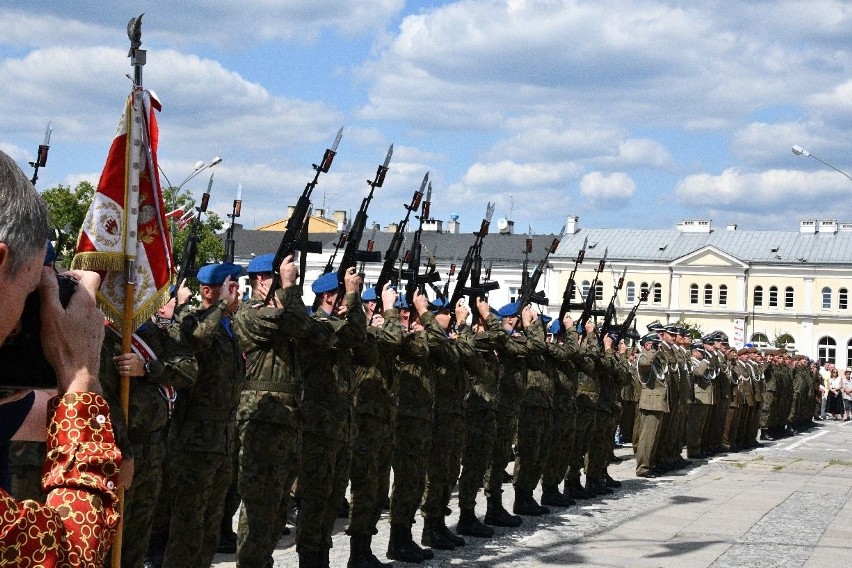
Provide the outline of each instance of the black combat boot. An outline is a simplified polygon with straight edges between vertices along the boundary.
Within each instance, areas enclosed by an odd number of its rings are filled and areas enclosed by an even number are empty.
[[[622,487],[622,482],[614,479],[610,476],[608,472],[604,474],[603,483],[606,487],[615,489]]]
[[[534,499],[531,493],[519,492],[516,490],[514,503],[513,506],[513,513],[518,515],[533,516],[540,516],[549,513],[549,509],[540,506]]]
[[[568,480],[564,480],[564,494],[570,498],[575,499],[588,499],[593,497],[597,494],[588,491],[583,487],[578,479]]]
[[[585,487],[586,491],[594,493],[597,496],[612,494],[614,490],[609,488],[604,485],[603,480],[592,480],[587,477]]]
[[[411,563],[421,563],[425,560],[420,548],[415,544],[412,538],[410,525],[391,525],[390,530],[390,537],[386,556],[390,559]]]
[[[347,568],[372,568],[391,567],[393,564],[381,562],[371,551],[371,536],[350,536],[350,557],[347,564]]]
[[[541,503],[543,506],[566,507],[576,504],[574,500],[562,494],[556,486],[543,488]]]
[[[424,525],[421,540],[421,544],[432,549],[445,550],[455,550],[455,545],[444,533],[441,526],[444,518],[424,518]]]
[[[458,534],[468,536],[483,538],[492,538],[495,530],[479,521],[475,514],[474,509],[461,509],[459,519],[456,530]]]
[[[520,526],[523,522],[520,516],[510,514],[502,505],[501,494],[497,494],[488,498],[487,503],[487,509],[484,521],[486,525],[514,528]]]
[[[319,552],[319,568],[330,568],[329,562],[330,562],[329,556],[330,554],[330,548],[322,548]]]
[[[466,541],[461,537],[453,533],[446,525],[445,517],[441,517],[438,521],[439,525],[439,528],[445,537],[446,538],[453,543],[455,547],[461,547],[466,545]]]

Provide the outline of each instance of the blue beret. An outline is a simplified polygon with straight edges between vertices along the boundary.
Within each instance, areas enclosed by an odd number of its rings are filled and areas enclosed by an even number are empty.
[[[312,284],[311,288],[314,294],[321,294],[327,292],[332,292],[338,288],[338,282],[336,272],[329,272],[321,276]]]
[[[554,335],[558,334],[561,330],[561,326],[559,321],[554,319],[550,324],[548,327],[549,334],[550,333]]]
[[[375,287],[366,288],[362,294],[361,298],[363,302],[374,301],[378,300],[376,292]]]
[[[55,261],[56,256],[56,252],[54,247],[50,241],[47,241],[46,252],[44,261],[44,265],[47,266],[51,264]]]
[[[398,309],[410,309],[409,305],[407,301],[405,294],[399,295],[394,307]]]
[[[242,271],[242,267],[229,262],[218,264],[209,264],[204,266],[199,269],[197,276],[199,283],[210,286],[216,286],[222,284],[229,275],[233,281],[236,281]]]
[[[518,315],[520,307],[520,302],[512,302],[501,307],[497,312],[498,316],[502,318]]]
[[[250,261],[246,271],[248,274],[269,273],[273,272],[273,267],[274,253],[269,253],[257,256]]]
[[[546,326],[551,322],[553,318],[544,314],[540,314],[540,318],[544,326]]]
[[[434,301],[430,302],[430,309],[433,311],[437,311],[447,309],[449,309],[449,301],[445,298],[436,298]]]

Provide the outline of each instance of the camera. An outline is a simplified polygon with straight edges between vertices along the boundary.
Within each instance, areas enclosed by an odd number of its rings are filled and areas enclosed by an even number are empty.
[[[21,318],[18,332],[8,337],[6,341],[0,348],[0,390],[6,391],[21,389],[52,389],[57,387],[57,378],[54,370],[44,357],[41,340],[41,321],[39,292],[35,291],[27,297]],[[57,274],[60,303],[66,308],[77,286],[77,281],[69,275]]]

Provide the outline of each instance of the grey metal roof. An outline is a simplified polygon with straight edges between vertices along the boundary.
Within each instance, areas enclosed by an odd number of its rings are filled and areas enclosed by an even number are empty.
[[[424,232],[421,239],[424,250],[424,259],[427,251],[443,262],[450,262],[463,260],[469,248],[475,241],[475,236],[471,233],[461,233],[457,234]],[[496,264],[507,263],[517,264],[523,261],[526,235],[520,234],[498,234],[488,234],[483,241],[482,257],[487,261],[492,261]],[[235,258],[240,259],[249,258],[253,255],[276,251],[284,232],[280,231],[268,231],[246,230],[237,226],[234,231],[235,249]],[[544,256],[546,250],[552,243],[553,235],[533,235],[533,251],[530,255],[530,262],[536,262]],[[340,233],[327,233],[320,235],[312,235],[310,240],[322,240],[324,253],[331,253]],[[374,250],[384,253],[390,245],[392,233],[380,232],[376,234]],[[413,238],[413,233],[407,233],[403,254],[405,248],[410,248]],[[365,230],[362,247],[366,247],[366,241],[371,235],[371,230]],[[224,240],[224,235],[220,235],[220,239]]]
[[[844,265],[852,263],[852,232],[822,233],[811,234],[791,231],[714,230],[709,233],[688,233],[677,230],[609,229],[583,229],[571,235],[564,235],[553,258],[574,259],[582,246],[584,239],[588,237],[587,259],[600,259],[606,249],[610,260],[670,262],[706,247],[710,246],[745,263],[791,265],[833,264]],[[463,259],[475,238],[471,232],[459,234],[424,232],[421,241],[426,251],[435,255],[439,261],[450,262]],[[523,262],[526,234],[488,234],[483,243],[483,258],[498,264],[513,264]],[[257,254],[275,251],[283,235],[283,231],[268,231],[246,230],[238,226],[235,229],[235,257],[245,259]],[[544,250],[552,243],[553,235],[533,235],[533,251],[530,255],[530,262],[536,262],[544,256]],[[312,240],[322,240],[325,254],[332,250],[338,238],[337,232],[311,236]],[[379,232],[376,236],[375,250],[384,252],[388,247],[393,233]],[[406,247],[410,246],[414,233],[406,233]],[[371,233],[368,229],[364,236],[363,247]]]
[[[608,248],[608,258],[614,260],[634,260],[670,262],[708,246],[712,247],[746,263],[787,264],[852,264],[852,232],[822,233],[812,234],[788,231],[714,230],[709,233],[687,233],[676,230],[607,229],[580,229],[574,234],[564,236],[554,257],[575,258],[587,236],[589,247],[586,252],[586,258],[594,259],[602,257],[604,250]]]

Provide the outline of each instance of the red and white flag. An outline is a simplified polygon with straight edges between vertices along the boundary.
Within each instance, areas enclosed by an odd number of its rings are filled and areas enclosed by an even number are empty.
[[[165,219],[165,211],[157,164],[158,130],[155,113],[160,107],[159,103],[149,92],[135,87],[127,101],[92,203],[82,227],[72,268],[98,271],[103,278],[98,297],[100,307],[111,321],[118,322],[124,318],[124,268],[126,259],[135,260],[135,294],[132,318],[135,330],[169,298],[168,288],[173,267],[170,239]]]

